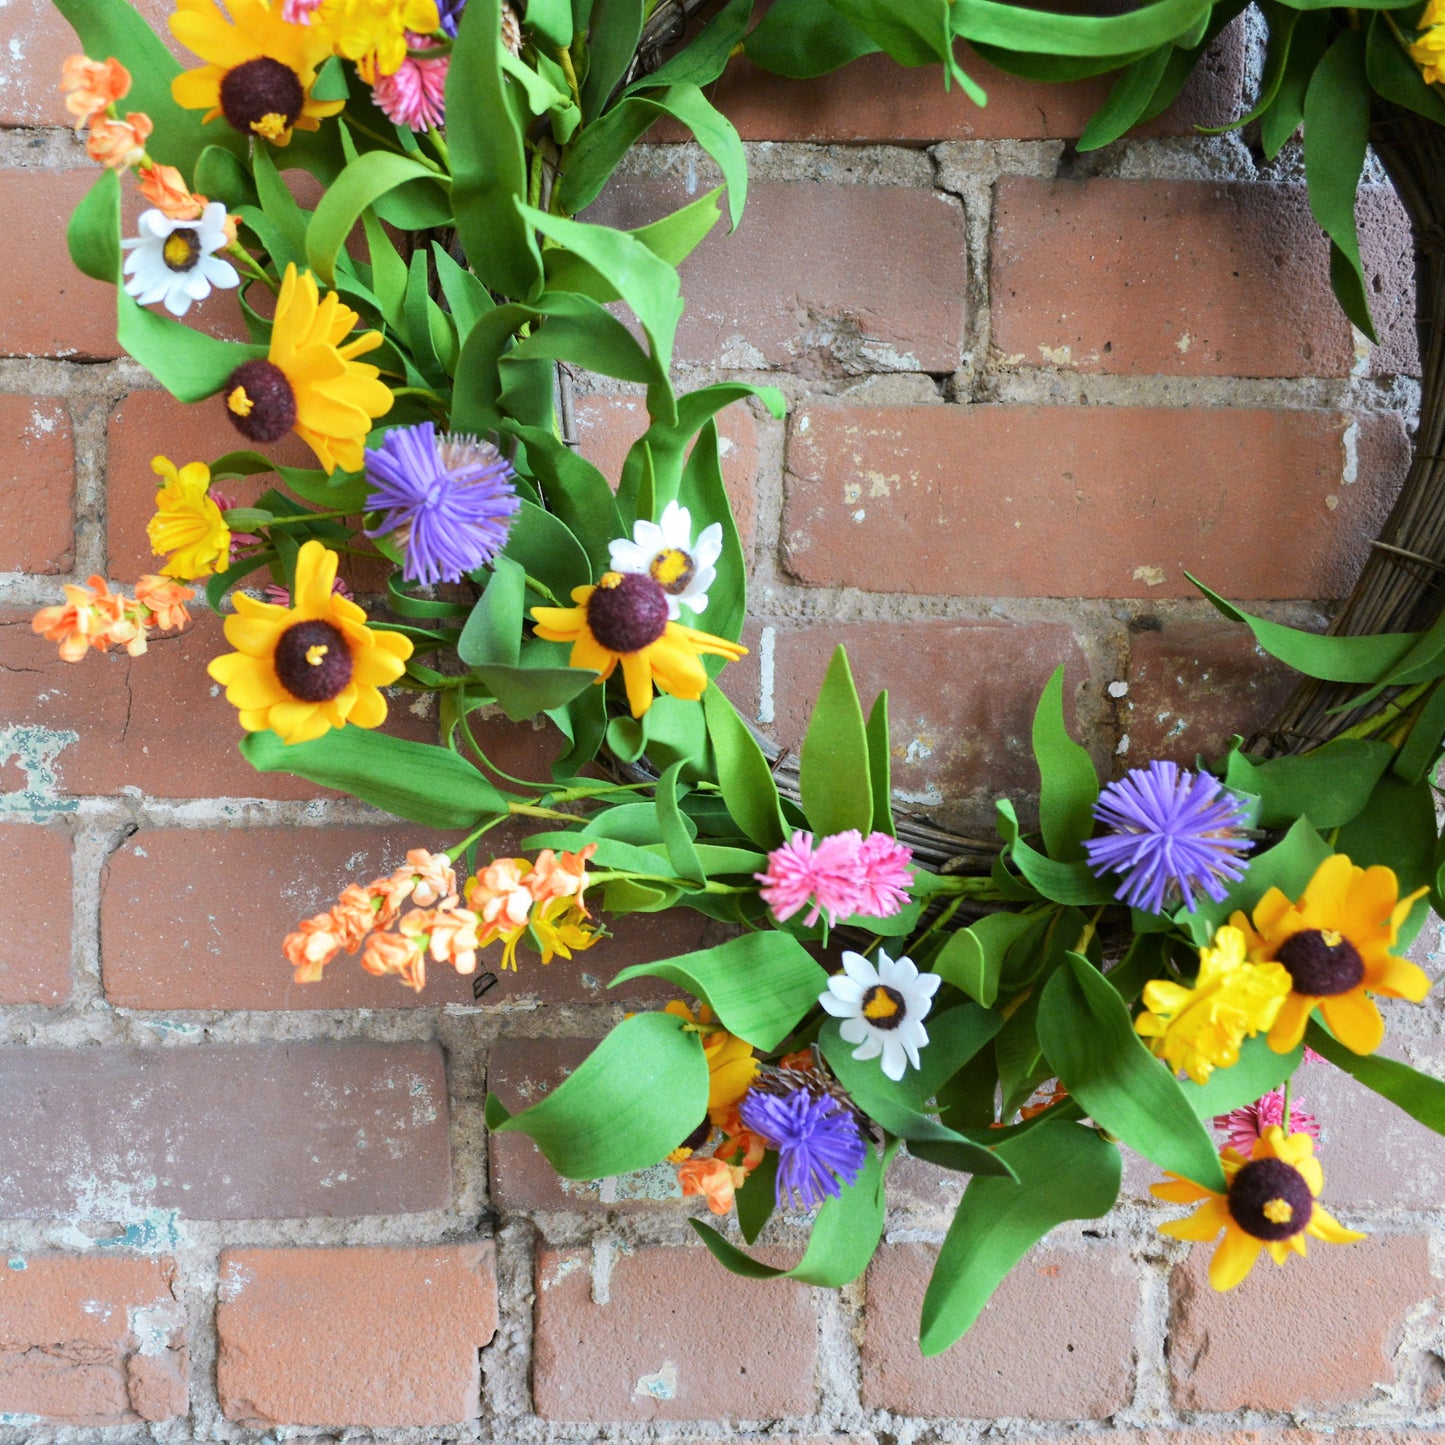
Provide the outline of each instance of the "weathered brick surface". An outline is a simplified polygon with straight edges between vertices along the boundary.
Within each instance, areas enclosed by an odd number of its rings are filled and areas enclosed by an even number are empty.
[[[70,418],[64,402],[55,398],[0,397],[0,536],[0,569],[45,574],[69,571],[73,560],[74,505],[74,453]]]
[[[1076,138],[1109,93],[1114,76],[1066,85],[1039,86],[1007,75],[961,46],[959,63],[987,92],[988,105],[978,108],[958,87],[944,90],[941,67],[901,68],[884,55],[866,56],[828,75],[802,81],[774,77],[743,60],[732,63],[713,89],[713,99],[747,140],[802,140],[830,143],[923,144],[951,140]],[[1194,125],[1224,125],[1238,116],[1243,57],[1242,38],[1236,25],[1226,34],[1171,108],[1140,131],[1146,135],[1190,134]]]
[[[0,1273],[0,1421],[24,1423],[26,1416],[55,1425],[98,1427],[165,1421],[187,1412],[189,1375],[186,1312],[179,1295],[175,1263],[171,1259],[13,1253]]]
[[[959,366],[966,264],[964,216],[958,200],[942,193],[905,187],[763,181],[749,186],[746,223],[730,236],[716,230],[680,268],[687,307],[677,333],[676,359],[744,367],[769,366],[825,376],[873,371],[952,371]],[[648,180],[615,184],[586,218],[631,228],[657,219],[690,199],[682,187]],[[909,264],[898,264],[905,247]]]
[[[1186,569],[1226,595],[1243,599],[1334,597],[1346,593],[1399,486],[1403,471],[1358,467],[1358,480],[1346,484],[1351,442],[1364,448],[1376,425],[1399,428],[1393,418],[1352,420],[1329,411],[976,405],[861,408],[820,405],[799,409],[790,424],[784,542],[787,568],[805,584],[859,586],[873,591],[984,596],[1129,597],[1192,595]],[[1288,539],[1287,545],[1240,546],[1241,535]]]
[[[649,424],[645,401],[641,396],[594,394],[576,397],[574,409],[581,454],[600,468],[615,487],[629,449]],[[745,404],[734,404],[717,414],[723,478],[745,552],[751,547],[756,519],[759,460],[757,429],[751,412]],[[694,529],[699,531],[706,522],[694,516]]]
[[[300,920],[329,909],[349,882],[365,884],[401,865],[410,848],[446,849],[460,839],[399,823],[391,828],[299,829],[292,828],[144,830],[127,840],[108,862],[104,875],[102,914],[103,984],[111,1003],[145,1009],[297,1009],[430,1007],[473,1003],[473,979],[445,966],[431,966],[422,994],[362,970],[358,956],[340,954],[317,983],[296,985],[281,946]],[[679,910],[655,922],[643,915],[607,920],[612,935],[573,957],[542,966],[537,954],[521,949],[517,971],[500,972],[500,945],[482,951],[478,971],[495,973],[499,981],[484,994],[486,1006],[530,1007],[539,1002],[642,1002],[670,995],[664,985],[629,985],[622,1000],[606,991],[607,980],[626,966],[703,947],[718,928],[697,913]],[[511,855],[520,846],[520,829],[490,835],[495,856]]]
[[[808,1287],[782,1280],[717,1285],[716,1264],[702,1249],[646,1247],[624,1254],[603,1243],[595,1250],[542,1248],[537,1255],[533,1381],[534,1409],[543,1419],[565,1421],[759,1420],[812,1413],[816,1405],[817,1338],[812,1299]]]
[[[1130,631],[1127,677],[1115,680],[1128,688],[1117,700],[1118,723],[1128,743],[1118,758],[1121,767],[1157,758],[1192,765],[1198,756],[1219,758],[1236,732],[1246,735],[1265,728],[1296,686],[1298,675],[1263,654],[1247,627],[1220,619],[1214,622],[1163,621],[1160,625]]]
[[[86,359],[116,357],[121,351],[115,338],[113,289],[87,277],[69,265],[64,231],[72,210],[95,181],[97,170],[78,152],[83,168],[70,171],[0,170],[0,254],[6,258],[6,287],[8,296],[27,298],[24,306],[9,305],[0,338],[0,353],[9,356],[37,355]]]
[[[0,1005],[63,1003],[71,994],[71,837],[56,828],[14,823],[0,826],[0,887],[9,898],[30,897],[40,902],[47,926],[40,930],[10,929],[0,936]]]
[[[864,1335],[860,1351],[864,1405],[910,1415],[985,1418],[1014,1415],[1038,1419],[1103,1419],[1129,1404],[1133,1387],[1133,1331],[1137,1302],[1136,1267],[1122,1248],[1097,1247],[1081,1252],[1045,1248],[1033,1251],[1003,1283],[968,1334],[942,1354],[925,1359],[918,1352],[918,1313],[937,1250],[918,1243],[882,1247],[867,1271]]]
[[[194,1218],[239,1219],[408,1213],[445,1206],[450,1195],[447,1092],[441,1053],[434,1044],[319,1043],[236,1046],[66,1049],[46,1047],[0,1049],[0,1091],[8,1103],[0,1119],[0,1218],[73,1218],[129,1222],[163,1210]]]
[[[1327,244],[1309,212],[1303,187],[1099,178],[1055,181],[1016,176],[999,181],[994,218],[992,261],[993,344],[1008,361],[1027,367],[1047,366],[1102,373],[1231,376],[1343,376],[1355,362],[1351,330],[1329,288]],[[1379,292],[1394,295],[1409,273],[1380,277]]]
[[[1066,665],[1066,695],[1072,704],[1092,682],[1072,629],[1064,625],[1003,622],[914,621],[907,623],[818,623],[805,627],[777,626],[774,647],[773,735],[783,746],[799,747],[833,650],[844,645],[865,710],[880,690],[888,689],[893,786],[902,797],[931,806],[946,805],[991,813],[994,797],[1037,794],[1038,778],[1030,749],[1031,724],[1039,693],[1058,664]]]
[[[409,1248],[227,1249],[221,1255],[216,1321],[218,1338],[217,1387],[226,1418],[257,1428],[287,1425],[391,1427],[463,1424],[480,1416],[479,1349],[489,1343],[497,1327],[497,1295],[493,1245],[488,1241],[461,1245]]]
[[[1173,1272],[1169,1357],[1174,1402],[1180,1409],[1212,1411],[1325,1409],[1378,1400],[1397,1377],[1399,1345],[1407,1316],[1422,1306],[1438,1308],[1440,1282],[1431,1273],[1429,1242],[1423,1235],[1379,1235],[1341,1247],[1311,1240],[1308,1258],[1293,1256],[1279,1269],[1264,1254],[1244,1283],[1221,1295],[1206,1283],[1212,1245],[1195,1246],[1188,1261]],[[1265,1337],[1290,1341],[1288,1351],[1260,1350],[1259,1343]]]

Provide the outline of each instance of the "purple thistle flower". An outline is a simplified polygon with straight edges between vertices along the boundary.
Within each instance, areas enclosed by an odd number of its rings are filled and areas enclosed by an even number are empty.
[[[750,1089],[739,1107],[743,1125],[778,1150],[779,1158],[775,1195],[780,1208],[796,1202],[807,1209],[841,1193],[841,1186],[856,1183],[866,1159],[867,1149],[854,1116],[834,1097],[812,1093],[805,1085],[778,1094]]]
[[[512,516],[521,508],[513,484],[514,470],[493,445],[462,434],[437,436],[432,422],[391,430],[384,435],[380,447],[366,449],[366,476],[374,489],[367,498],[367,510],[383,512],[378,526],[365,532],[372,538],[395,532],[406,556],[403,574],[407,580],[427,584],[455,580],[489,562],[505,545]]]
[[[1172,762],[1153,761],[1147,769],[1131,769],[1124,778],[1103,788],[1094,809],[1094,817],[1113,831],[1100,838],[1084,841],[1089,865],[1096,875],[1112,872],[1124,875],[1115,895],[1123,902],[1150,913],[1164,913],[1166,896],[1177,892],[1190,912],[1196,908],[1196,889],[1217,902],[1226,896],[1227,884],[1242,878],[1248,865],[1238,856],[1254,845],[1236,832],[1244,823],[1243,804],[1229,793],[1223,795],[1221,781],[1208,774],[1181,770]]]
[[[442,31],[452,39],[456,39],[460,18],[467,0],[438,0],[438,12]]]

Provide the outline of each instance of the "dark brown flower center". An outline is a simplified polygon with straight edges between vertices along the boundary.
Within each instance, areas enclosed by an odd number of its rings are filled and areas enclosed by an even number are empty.
[[[332,623],[318,618],[293,624],[283,632],[276,646],[273,666],[283,687],[301,702],[320,703],[335,699],[352,680],[353,665],[351,652],[343,633]]]
[[[650,576],[670,595],[679,595],[685,591],[695,574],[696,566],[690,554],[679,548],[667,548],[654,555],[649,567]]]
[[[879,984],[871,987],[865,992],[862,1003],[862,1016],[877,1029],[887,1030],[896,1028],[903,1022],[907,1012],[906,1001],[900,992],[885,985]]]
[[[162,257],[167,268],[178,273],[184,273],[194,268],[200,258],[201,250],[198,232],[192,228],[182,227],[173,231],[165,240],[162,247]]]
[[[1314,1208],[1313,1196],[1303,1175],[1293,1166],[1278,1158],[1264,1158],[1247,1163],[1238,1171],[1230,1185],[1227,1200],[1229,1212],[1241,1229],[1257,1239],[1274,1242],[1285,1240],[1299,1233],[1309,1224]]]
[[[642,574],[609,572],[604,574],[586,603],[587,624],[597,642],[608,651],[619,654],[635,653],[649,646],[664,635],[668,619],[666,595],[661,585],[650,576]]]
[[[295,424],[297,413],[295,393],[285,373],[270,360],[256,359],[244,363],[231,374],[223,393],[231,421],[246,439],[268,445],[285,436]]]
[[[1289,971],[1294,992],[1312,997],[1331,997],[1346,993],[1358,986],[1364,978],[1365,968],[1361,956],[1350,940],[1334,930],[1305,930],[1291,936],[1277,951],[1276,958]]]
[[[225,72],[219,87],[220,108],[224,117],[233,128],[246,134],[259,133],[273,139],[291,126],[300,115],[305,102],[305,92],[301,81],[294,70],[277,60],[263,56],[245,62]]]

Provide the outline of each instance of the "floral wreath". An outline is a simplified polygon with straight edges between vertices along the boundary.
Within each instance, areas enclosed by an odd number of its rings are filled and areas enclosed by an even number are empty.
[[[487,1126],[530,1136],[562,1176],[588,1179],[673,1161],[681,1188],[727,1225],[691,1224],[729,1270],[838,1287],[861,1274],[883,1234],[886,1169],[899,1149],[969,1177],[922,1304],[921,1347],[936,1354],[969,1328],[1006,1272],[1052,1227],[1114,1206],[1125,1143],[1165,1172],[1158,1199],[1196,1209],[1159,1227],[1181,1240],[1215,1240],[1211,1284],[1235,1288],[1258,1260],[1361,1239],[1325,1211],[1317,1124],[1292,1089],[1296,1068],[1313,1056],[1445,1133],[1445,1083],[1382,1056],[1381,998],[1422,1001],[1431,980],[1401,953],[1441,897],[1433,780],[1445,733],[1445,620],[1408,587],[1407,626],[1372,627],[1359,591],[1329,636],[1297,632],[1205,595],[1308,681],[1271,736],[1190,770],[1157,760],[1105,785],[1064,724],[1061,668],[1042,693],[1032,732],[1041,785],[1037,833],[1000,800],[996,851],[967,853],[892,799],[886,693],[865,711],[841,648],[824,678],[795,771],[781,768],[715,681],[742,648],[746,567],[720,474],[716,413],[744,397],[783,415],[774,389],[730,382],[676,395],[668,373],[683,298],[676,268],[721,217],[741,218],[748,176],[739,136],[703,93],[737,51],[781,75],[815,76],[871,51],[929,64],[984,104],[954,50],[960,38],[999,68],[1046,81],[1121,71],[1080,144],[1098,147],[1165,108],[1242,0],[1153,0],[1125,16],[1063,16],[985,0],[780,0],[754,25],[751,0],[641,6],[494,0],[227,0],[179,0],[169,30],[197,62],[185,70],[124,0],[56,0],[88,52],[67,60],[60,89],[101,173],[69,227],[75,264],[116,287],[118,339],[176,398],[225,409],[242,445],[212,462],[159,456],[150,542],[165,564],[125,594],[94,577],[33,621],[67,661],[186,625],[197,586],[224,619],[229,650],[207,668],[238,712],[243,753],[258,770],[290,772],[462,838],[443,854],[416,848],[389,877],[351,884],[283,941],[298,983],[318,980],[342,952],[418,991],[430,966],[517,969],[592,949],[616,915],[689,907],[732,927],[722,944],[616,974],[665,979],[688,999],[624,1018],[564,1083],[514,1116],[489,1096]],[[1334,291],[1353,324],[1374,336],[1353,212],[1372,137],[1422,227],[1432,182],[1428,143],[1445,117],[1445,0],[1333,10],[1282,0],[1264,7],[1269,46],[1254,121],[1271,157],[1303,126],[1310,208],[1330,239]],[[684,125],[719,166],[725,185],[631,232],[578,220],[637,138],[661,117]],[[645,387],[648,423],[610,479],[569,446],[569,366]],[[566,748],[543,785],[506,775],[482,748],[471,720],[484,707],[558,728]],[[778,1210],[815,1211],[809,1245],[790,1270],[747,1252]],[[378,732],[396,688],[437,698],[441,739],[429,745]],[[374,548],[391,564],[385,592],[369,613],[337,576],[341,555]],[[251,342],[221,341],[184,323],[219,289],[237,290]],[[538,822],[520,857],[487,857],[485,834],[512,817]],[[1439,327],[1427,341],[1426,406],[1443,394]],[[323,188],[308,210],[281,179],[282,158]],[[251,475],[275,478],[253,506],[236,505],[225,484]],[[294,433],[317,464],[281,466],[266,451]],[[123,238],[120,196],[132,180],[149,206]],[[1419,454],[1407,490],[1418,497],[1439,458]],[[1383,550],[1413,555],[1399,510]]]

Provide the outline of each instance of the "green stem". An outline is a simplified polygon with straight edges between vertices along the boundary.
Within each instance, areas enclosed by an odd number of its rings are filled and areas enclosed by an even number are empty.
[[[507,820],[509,814],[499,814],[494,817],[487,819],[451,849],[446,850],[446,855],[453,864],[469,846],[489,831]]]
[[[1371,715],[1338,735],[1340,739],[1365,739],[1396,722],[1438,680],[1433,678],[1417,684],[1403,692],[1397,697],[1387,702],[1380,712]]]
[[[528,574],[525,578],[525,584],[528,589],[542,598],[551,605],[556,606],[562,605],[551,590],[542,582]]]
[[[1291,1126],[1292,1074],[1285,1081],[1284,1086],[1282,1116],[1282,1123],[1284,1134],[1289,1135]]]
[[[440,161],[449,175],[451,170],[448,145],[444,137],[434,125],[429,127],[428,136],[437,151]]]
[[[346,517],[354,514],[343,510],[332,510],[320,512],[273,516],[271,521],[265,524],[266,529],[282,526],[301,524]]]

